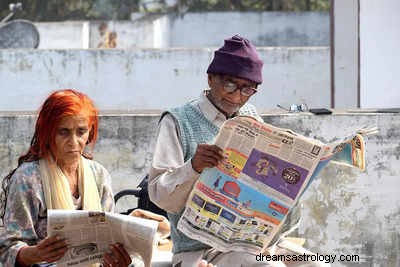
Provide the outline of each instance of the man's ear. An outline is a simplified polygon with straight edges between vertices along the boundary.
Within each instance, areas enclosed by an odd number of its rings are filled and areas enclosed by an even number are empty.
[[[215,75],[213,74],[208,74],[208,82],[209,88],[212,88],[212,85],[215,81]]]

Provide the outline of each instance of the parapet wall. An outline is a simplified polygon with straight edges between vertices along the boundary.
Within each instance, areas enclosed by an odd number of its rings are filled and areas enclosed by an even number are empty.
[[[74,49],[64,50],[0,50],[0,92],[7,92],[5,97],[0,97],[0,110],[14,111],[21,110],[36,110],[51,91],[64,88],[73,88],[86,93],[94,100],[100,110],[162,109],[169,108],[199,96],[202,90],[208,86],[206,70],[213,56],[214,48],[204,48],[192,49],[172,49],[102,50],[94,49],[78,50]],[[330,92],[329,47],[307,47],[285,48],[259,48],[260,55],[264,61],[263,76],[264,82],[259,88],[259,92],[251,99],[258,109],[274,108],[278,103],[287,106],[293,103],[306,103],[311,107],[326,107],[330,105]]]
[[[236,34],[240,34],[248,38],[258,46],[329,46],[329,12],[199,12],[198,13],[172,14],[154,14],[132,13],[132,21],[105,21],[109,31],[115,31],[117,35],[117,48],[123,49],[144,48],[199,47],[220,46],[224,38]],[[101,40],[98,28],[102,21],[67,21],[63,22],[36,22],[40,35],[40,49],[96,48]],[[225,27],[228,22],[231,27]]]
[[[302,198],[303,208],[303,217],[299,234],[307,238],[307,247],[314,251],[326,254],[359,254],[363,263],[337,263],[332,266],[399,266],[400,260],[398,254],[400,239],[400,197],[398,191],[400,184],[400,114],[378,114],[374,113],[358,114],[335,113],[328,116],[317,116],[306,113],[298,114],[287,114],[263,115],[264,120],[274,125],[292,129],[297,132],[326,142],[335,140],[363,126],[377,126],[380,132],[366,140],[367,156],[367,167],[365,172],[333,164],[326,167]],[[121,112],[113,114],[103,114],[100,119],[99,139],[94,151],[95,159],[103,164],[110,172],[113,178],[113,188],[116,193],[122,189],[135,187],[146,172],[151,161],[157,124],[160,113],[128,113]],[[27,148],[32,134],[35,118],[32,114],[2,113],[0,117],[0,173],[2,177],[16,164],[17,156]]]

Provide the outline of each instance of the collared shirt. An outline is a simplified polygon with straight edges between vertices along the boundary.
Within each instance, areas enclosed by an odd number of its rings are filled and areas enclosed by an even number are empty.
[[[158,130],[158,138],[156,142],[155,150],[151,167],[149,174],[149,194],[152,201],[165,210],[171,213],[177,213],[184,208],[187,199],[199,175],[192,167],[191,160],[184,162],[183,148],[178,127],[172,115],[167,113],[160,122]],[[208,120],[219,128],[227,120],[225,115],[216,108],[203,93],[193,104]],[[257,119],[262,120],[259,116]]]

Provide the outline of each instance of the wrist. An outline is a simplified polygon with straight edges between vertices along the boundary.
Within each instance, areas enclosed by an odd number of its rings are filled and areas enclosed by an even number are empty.
[[[35,246],[23,246],[19,251],[17,255],[16,262],[18,265],[19,266],[24,267],[28,267],[35,263],[40,262],[40,260],[37,255]]]

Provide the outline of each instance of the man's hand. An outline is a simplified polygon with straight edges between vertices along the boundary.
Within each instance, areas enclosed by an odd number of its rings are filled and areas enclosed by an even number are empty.
[[[219,162],[223,160],[223,150],[217,146],[216,145],[200,144],[197,147],[196,151],[191,161],[192,165],[192,167],[196,172],[201,173],[204,169],[205,168],[211,168],[216,166],[220,163]]]
[[[170,234],[170,224],[167,218],[161,215],[154,213],[153,212],[141,209],[136,209],[129,214],[132,216],[147,219],[156,221],[158,222],[158,226],[157,231],[162,239],[168,237]]]
[[[17,256],[17,261],[19,265],[24,266],[29,266],[35,263],[46,262],[50,263],[58,260],[62,258],[68,249],[68,246],[66,240],[61,238],[57,236],[51,236],[53,237],[48,237],[39,242],[37,245],[31,246],[22,247]]]

